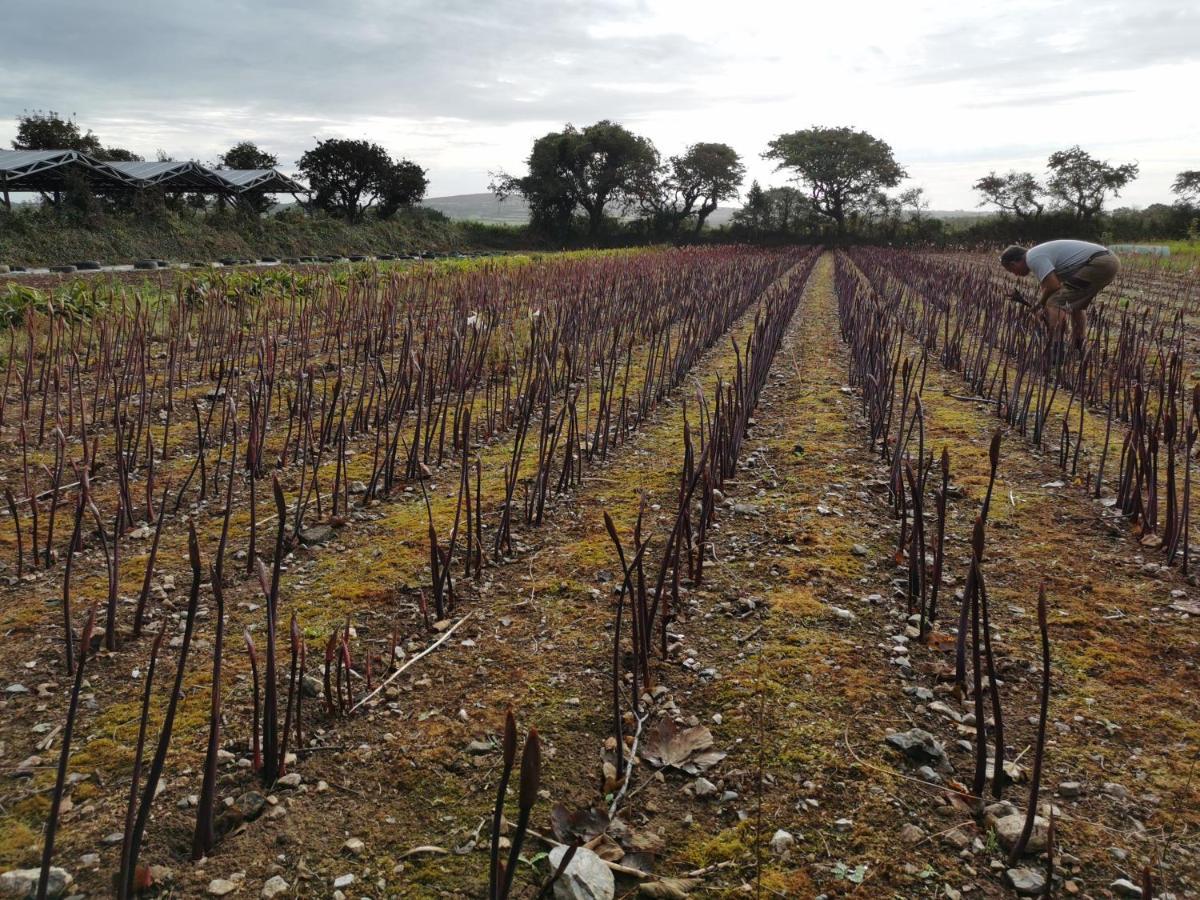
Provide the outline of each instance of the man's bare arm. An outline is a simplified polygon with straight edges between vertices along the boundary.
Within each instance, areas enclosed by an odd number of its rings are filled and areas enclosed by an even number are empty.
[[[1050,272],[1041,283],[1041,294],[1038,305],[1040,308],[1044,308],[1051,296],[1062,288],[1062,284],[1055,272]]]

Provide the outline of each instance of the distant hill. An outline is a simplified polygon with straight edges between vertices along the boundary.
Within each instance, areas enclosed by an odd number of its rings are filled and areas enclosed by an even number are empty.
[[[492,193],[473,193],[424,199],[423,205],[441,212],[453,220],[468,220],[491,224],[522,225],[528,222],[529,214],[528,207],[522,197],[515,196],[499,202]],[[716,227],[727,224],[736,210],[731,207],[719,207],[708,217],[707,224]]]

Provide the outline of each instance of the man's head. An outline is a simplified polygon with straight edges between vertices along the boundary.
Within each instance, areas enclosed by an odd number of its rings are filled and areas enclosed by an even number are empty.
[[[1030,270],[1026,262],[1026,249],[1015,244],[1005,249],[1001,255],[1000,260],[1002,267],[1014,275],[1023,276],[1029,274]]]

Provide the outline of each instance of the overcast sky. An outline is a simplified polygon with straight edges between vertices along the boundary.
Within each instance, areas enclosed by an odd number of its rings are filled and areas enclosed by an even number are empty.
[[[971,208],[978,202],[969,185],[989,169],[1042,169],[1048,153],[1077,143],[1102,159],[1139,162],[1142,175],[1121,198],[1132,206],[1167,200],[1175,172],[1200,167],[1200,5],[1192,0],[1125,0],[1119,3],[928,0],[916,2],[792,2],[673,0],[257,0],[184,3],[177,0],[42,0],[10,9],[0,41],[0,146],[9,146],[21,110],[50,109],[73,114],[107,144],[125,146],[151,159],[159,148],[176,158],[210,160],[237,140],[253,140],[278,155],[285,170],[319,137],[365,137],[428,168],[431,196],[486,191],[489,170],[520,171],[533,139],[555,128],[611,118],[652,139],[665,156],[699,140],[731,143],[764,186],[787,180],[759,155],[774,135],[814,125],[854,125],[890,142],[898,159],[938,209]]]

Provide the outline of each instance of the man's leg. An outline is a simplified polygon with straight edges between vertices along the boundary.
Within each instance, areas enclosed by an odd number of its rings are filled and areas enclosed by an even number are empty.
[[[1070,319],[1072,331],[1072,341],[1077,351],[1082,355],[1087,333],[1087,309],[1101,290],[1109,285],[1115,278],[1119,270],[1119,262],[1114,255],[1108,254],[1092,261],[1072,275],[1064,279],[1064,288],[1051,299],[1053,303],[1060,306]]]
[[[1051,340],[1056,341],[1062,338],[1067,326],[1068,312],[1053,303],[1047,303],[1042,312],[1042,316],[1048,331]]]

